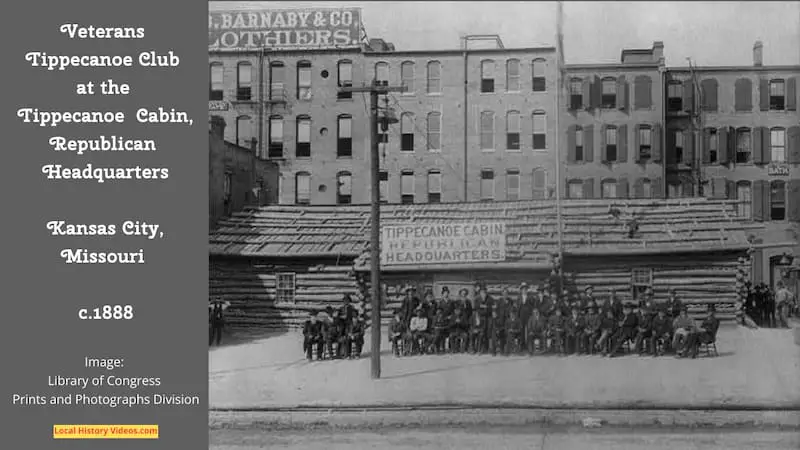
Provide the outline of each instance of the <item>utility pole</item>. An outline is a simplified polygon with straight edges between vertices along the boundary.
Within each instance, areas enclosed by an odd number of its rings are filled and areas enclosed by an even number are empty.
[[[695,150],[692,163],[693,163],[692,171],[694,174],[694,185],[693,189],[695,197],[700,197],[703,191],[702,186],[703,181],[702,176],[702,169],[704,149],[702,144],[704,144],[702,126],[702,110],[703,106],[702,91],[698,83],[695,70],[691,58],[687,58],[691,76],[693,89],[692,96],[691,123],[693,132],[694,146]]]
[[[559,279],[562,274],[563,266],[563,230],[562,191],[566,186],[566,176],[562,181],[561,164],[561,158],[566,152],[561,152],[561,145],[562,139],[560,139],[561,130],[559,125],[562,112],[561,107],[561,103],[562,95],[565,89],[565,62],[563,44],[563,5],[561,1],[557,1],[557,34],[556,38],[557,44],[556,48],[558,69],[555,108],[556,112],[555,119],[555,127],[556,131],[555,140],[555,145],[557,156],[555,161],[556,167],[556,187],[555,191],[556,197],[556,212],[558,245]],[[559,289],[564,289],[560,284]]]
[[[371,275],[370,280],[371,302],[371,375],[373,379],[379,379],[381,375],[380,355],[381,339],[381,317],[380,313],[381,299],[380,266],[380,187],[379,120],[379,95],[385,95],[391,92],[404,92],[408,89],[404,86],[379,86],[375,82],[373,86],[357,87],[342,87],[339,92],[362,93],[370,93],[370,156],[371,168],[370,172],[371,182],[371,229],[370,252]],[[388,120],[384,119],[383,126],[388,128]]]

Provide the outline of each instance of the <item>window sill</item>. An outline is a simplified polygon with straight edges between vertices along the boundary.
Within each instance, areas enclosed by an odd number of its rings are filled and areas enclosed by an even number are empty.
[[[352,98],[337,98],[336,101],[339,102],[352,102],[355,100]]]
[[[428,152],[431,153],[440,153],[443,151],[440,149],[428,149]]]
[[[522,153],[522,149],[507,149],[504,151],[511,153]]]
[[[337,155],[337,159],[347,159],[352,160],[352,155],[350,156],[341,156]]]
[[[534,94],[544,94],[548,92],[547,90],[532,90],[534,91],[530,91]]]
[[[481,95],[493,95],[497,93],[493,91],[491,92],[484,92],[482,91],[478,93]]]
[[[495,149],[481,149],[481,152],[486,153],[494,153],[495,151]]]
[[[546,148],[542,148],[544,149],[533,149],[534,152],[547,152],[550,150]]]

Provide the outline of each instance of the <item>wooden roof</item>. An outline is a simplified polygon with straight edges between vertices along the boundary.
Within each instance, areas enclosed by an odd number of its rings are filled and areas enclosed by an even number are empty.
[[[647,254],[702,251],[742,250],[749,247],[748,237],[764,227],[736,216],[736,201],[700,199],[673,200],[564,200],[562,204],[564,253],[568,255]],[[283,258],[355,258],[363,255],[368,248],[370,227],[369,205],[352,206],[271,206],[249,209],[221,221],[210,237],[210,255],[215,256],[241,256]],[[453,203],[402,205],[381,205],[381,225],[399,225],[413,223],[433,223],[489,221],[505,221],[507,261],[525,262],[537,259],[536,255],[556,253],[557,247],[556,203],[552,201],[518,201],[510,202]],[[639,230],[629,237],[627,225],[634,217]]]

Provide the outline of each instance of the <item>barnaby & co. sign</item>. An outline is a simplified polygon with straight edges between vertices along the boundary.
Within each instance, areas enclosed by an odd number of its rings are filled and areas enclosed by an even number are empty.
[[[315,8],[298,10],[263,10],[209,11],[209,50],[215,50],[298,49],[351,48],[360,46],[362,39],[361,12],[359,8]]]
[[[506,245],[505,224],[498,222],[480,222],[478,223],[420,224],[382,227],[381,254],[381,264],[385,266],[406,265],[449,264],[504,261],[506,257]]]

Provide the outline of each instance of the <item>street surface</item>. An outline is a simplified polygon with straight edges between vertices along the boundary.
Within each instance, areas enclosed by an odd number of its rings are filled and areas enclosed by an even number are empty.
[[[800,446],[800,433],[793,431],[788,432],[727,430],[723,431],[649,430],[591,430],[571,429],[555,431],[519,428],[501,429],[459,429],[450,428],[414,430],[393,429],[370,432],[333,432],[321,430],[311,430],[303,432],[280,432],[253,430],[210,430],[210,450],[302,449],[307,450],[350,450],[373,449],[415,450],[426,449],[483,450],[489,449],[560,450],[631,450],[636,449],[659,450],[797,450]]]
[[[641,357],[633,355],[611,359],[594,356],[495,357],[482,355],[452,355],[397,358],[389,354],[388,343],[383,333],[382,380],[371,380],[369,359],[306,362],[302,354],[302,335],[298,332],[234,343],[209,350],[210,408],[265,408],[311,406],[358,406],[447,404],[468,406],[491,405],[580,408],[594,407],[746,406],[767,408],[800,407],[800,350],[792,330],[770,329],[751,330],[741,327],[727,326],[720,329],[717,344],[720,357],[687,359]]]

